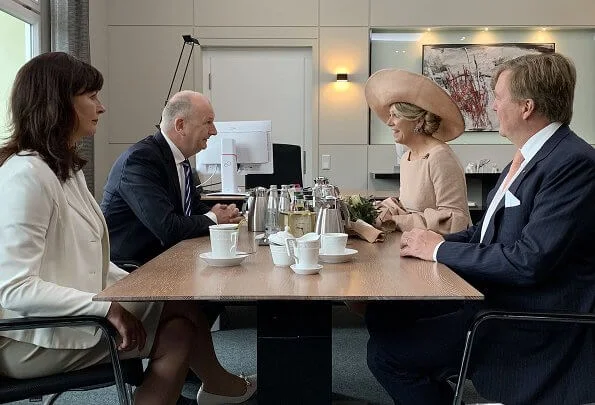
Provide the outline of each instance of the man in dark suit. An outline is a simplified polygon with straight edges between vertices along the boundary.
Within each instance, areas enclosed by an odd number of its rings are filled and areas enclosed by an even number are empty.
[[[234,204],[227,205],[217,204],[211,208],[202,202],[195,188],[188,159],[206,147],[208,138],[217,133],[214,123],[214,113],[209,100],[199,93],[191,91],[183,91],[173,95],[163,110],[160,131],[134,144],[116,160],[109,174],[101,205],[109,231],[112,261],[116,263],[134,263],[143,264],[182,240],[208,234],[208,227],[216,223],[238,223],[242,218]]]
[[[210,101],[200,93],[191,91],[182,91],[172,96],[163,109],[160,130],[156,134],[147,137],[133,145],[116,160],[109,174],[101,205],[109,231],[111,261],[117,264],[143,264],[182,240],[208,234],[210,224],[237,223],[243,218],[234,204],[227,205],[217,204],[211,208],[199,200],[200,196],[195,187],[188,159],[207,147],[207,138],[217,134],[214,124],[214,113]],[[202,309],[211,325],[224,307],[217,304],[202,304]],[[254,388],[237,397],[219,397],[220,402],[239,403],[251,396]],[[177,404],[197,403],[180,397]],[[212,395],[201,390],[198,396]]]
[[[468,230],[442,237],[434,232],[417,229],[402,234],[401,255],[436,261],[445,264],[484,292],[486,308],[513,311],[566,311],[592,313],[595,309],[595,150],[570,130],[576,74],[573,64],[559,53],[524,56],[505,63],[499,68],[493,79],[495,98],[494,109],[499,119],[501,135],[507,137],[518,149],[512,162],[505,170],[488,198],[489,207],[482,221]],[[502,403],[536,405],[585,404],[595,401],[595,339],[593,331],[571,326],[546,328],[538,324],[516,324],[505,328],[492,328],[479,340],[484,343],[475,349],[475,362],[472,380],[482,395]],[[434,317],[431,311],[416,309],[408,330],[398,336],[378,322],[388,320],[377,307],[367,314],[370,337],[368,358],[371,369],[398,404],[425,404],[425,394],[434,395],[432,404],[446,404],[452,402],[452,392],[445,391],[435,377],[442,366],[458,367],[465,331],[474,311],[464,304],[456,311]],[[423,332],[425,337],[416,341],[407,337],[418,337]],[[393,316],[393,323],[399,323],[399,316]],[[407,400],[398,399],[402,394]]]

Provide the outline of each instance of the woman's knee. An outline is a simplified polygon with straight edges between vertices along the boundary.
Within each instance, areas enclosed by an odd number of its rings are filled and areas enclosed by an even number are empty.
[[[180,301],[178,302],[168,302],[164,307],[162,314],[162,319],[166,320],[169,318],[183,318],[187,320],[192,323],[195,327],[201,324],[205,316],[201,308],[197,303],[193,302],[188,302]]]
[[[163,321],[156,336],[156,346],[158,346],[163,354],[177,352],[184,357],[188,357],[189,354],[196,339],[195,327],[189,320],[183,317],[171,317],[168,319]]]

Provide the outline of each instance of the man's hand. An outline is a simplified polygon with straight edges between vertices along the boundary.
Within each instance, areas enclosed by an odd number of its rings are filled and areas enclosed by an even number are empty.
[[[413,229],[414,230],[403,232],[401,237],[400,250],[400,256],[410,256],[419,258],[424,260],[433,261],[433,255],[435,248],[440,242],[444,241],[443,237],[437,233],[429,230]]]
[[[239,210],[235,204],[231,204],[227,205],[223,204],[216,204],[212,207],[211,211],[216,215],[218,224],[238,223],[244,218],[239,214]]]
[[[119,334],[121,339],[118,345],[118,349],[124,351],[130,351],[137,347],[138,347],[139,351],[144,348],[146,341],[146,332],[141,322],[137,318],[118,303],[113,301],[106,316],[107,320],[115,327]]]

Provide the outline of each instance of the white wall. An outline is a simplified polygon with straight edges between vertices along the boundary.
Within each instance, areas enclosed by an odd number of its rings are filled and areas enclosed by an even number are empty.
[[[96,197],[100,200],[104,181],[115,158],[131,143],[152,133],[154,124],[159,116],[181,45],[180,34],[192,32],[201,42],[201,46],[312,46],[315,89],[313,95],[312,130],[315,155],[330,154],[332,166],[330,171],[318,171],[340,186],[352,189],[366,186],[372,189],[386,188],[386,184],[379,185],[370,179],[369,172],[380,168],[393,169],[392,145],[368,145],[368,111],[363,95],[363,85],[369,74],[369,46],[368,33],[370,28],[403,28],[419,26],[525,26],[530,25],[595,26],[595,2],[591,0],[570,0],[563,2],[548,0],[500,0],[496,2],[478,2],[474,0],[454,0],[447,2],[432,0],[401,1],[393,0],[174,0],[166,2],[159,0],[92,0],[90,4],[91,61],[106,75],[106,85],[101,95],[108,108],[96,137]],[[201,89],[201,51],[195,51],[194,59],[185,83],[186,88]],[[474,158],[478,145],[456,145],[455,150],[463,162]],[[510,145],[493,145],[494,160],[499,163],[510,160]],[[334,78],[338,71],[348,72],[350,82],[345,86],[338,86]]]

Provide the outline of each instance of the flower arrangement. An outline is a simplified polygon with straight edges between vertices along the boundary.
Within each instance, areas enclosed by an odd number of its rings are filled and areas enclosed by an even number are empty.
[[[373,201],[369,198],[364,197],[360,195],[353,195],[342,197],[348,208],[350,216],[351,221],[355,221],[359,219],[369,224],[374,225],[375,220],[378,214],[377,210],[374,205]]]

